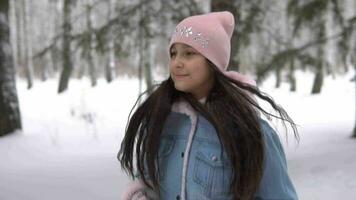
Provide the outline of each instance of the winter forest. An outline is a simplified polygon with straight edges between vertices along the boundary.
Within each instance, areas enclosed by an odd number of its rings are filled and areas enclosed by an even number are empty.
[[[285,148],[289,172],[301,200],[312,200],[353,199],[356,195],[356,174],[354,169],[356,165],[356,75],[356,1],[348,0],[150,0],[0,0],[0,200],[119,199],[129,179],[121,168],[116,155],[125,132],[128,115],[139,95],[168,77],[168,43],[176,24],[187,16],[215,11],[228,10],[234,14],[236,25],[231,42],[232,46],[229,68],[251,76],[255,79],[260,89],[268,94],[289,113],[298,125],[300,137],[299,143],[276,120],[272,121]]]

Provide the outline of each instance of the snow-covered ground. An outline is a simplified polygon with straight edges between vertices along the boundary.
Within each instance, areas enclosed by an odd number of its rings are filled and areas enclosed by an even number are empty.
[[[65,199],[96,200],[118,200],[128,180],[126,175],[122,172],[116,157],[125,128],[128,114],[138,94],[138,82],[127,78],[122,78],[109,84],[101,79],[97,87],[91,88],[88,80],[71,80],[69,90],[61,95],[56,95],[57,83],[54,79],[41,83],[36,81],[34,89],[28,90],[24,81],[18,80],[17,84],[23,123],[23,131],[19,131],[14,134],[0,138],[0,200],[61,200]],[[295,184],[301,200],[317,200],[352,199],[356,197],[356,140],[349,137],[353,128],[355,116],[355,93],[354,82],[350,82],[353,72],[345,76],[334,80],[330,77],[326,77],[322,93],[318,95],[309,95],[313,78],[311,74],[298,72],[298,93],[288,93],[288,84],[283,84],[280,89],[273,89],[274,82],[273,78],[268,79],[260,89],[269,93],[279,104],[283,106],[299,126],[300,142],[298,146],[289,133],[287,143],[283,129],[279,129],[280,136],[286,150],[290,174]]]

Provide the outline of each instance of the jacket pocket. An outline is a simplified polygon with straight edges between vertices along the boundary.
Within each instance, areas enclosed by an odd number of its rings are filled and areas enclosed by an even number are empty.
[[[170,154],[172,153],[175,141],[174,141],[173,137],[162,137],[160,143],[158,154],[158,172],[159,180],[162,181],[165,177],[167,170],[167,161],[169,157]]]
[[[202,187],[203,191],[205,195],[211,198],[217,198],[229,195],[230,191],[230,186],[232,171],[231,165],[229,164],[228,159],[226,155],[221,153],[220,146],[215,144],[202,144],[199,148],[196,155],[195,160],[194,167],[193,180]]]

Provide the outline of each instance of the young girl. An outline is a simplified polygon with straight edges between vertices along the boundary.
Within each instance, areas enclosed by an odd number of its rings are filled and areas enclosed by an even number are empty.
[[[252,199],[267,200],[294,200],[298,198],[288,174],[285,155],[278,136],[268,123],[260,118],[261,112],[267,116],[274,116],[290,123],[297,138],[298,136],[295,125],[284,110],[275,104],[272,99],[260,92],[253,81],[236,72],[226,71],[230,57],[230,42],[235,22],[232,14],[226,11],[188,17],[178,24],[172,36],[169,47],[170,59],[169,66],[170,74],[169,78],[161,83],[137,109],[130,118],[118,157],[122,166],[134,180],[129,185],[123,196],[124,200],[143,199],[156,199],[171,200],[175,199],[202,200],[220,200],[235,199],[248,200]],[[257,103],[253,94],[270,103],[280,116],[275,116],[266,112]]]

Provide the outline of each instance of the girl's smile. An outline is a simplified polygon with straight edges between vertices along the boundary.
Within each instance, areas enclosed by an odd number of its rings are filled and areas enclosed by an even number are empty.
[[[176,81],[177,80],[181,80],[188,77],[190,75],[179,75],[173,74],[173,75]]]

